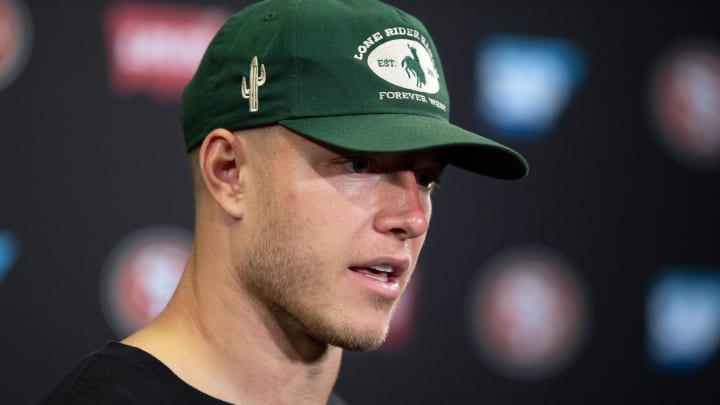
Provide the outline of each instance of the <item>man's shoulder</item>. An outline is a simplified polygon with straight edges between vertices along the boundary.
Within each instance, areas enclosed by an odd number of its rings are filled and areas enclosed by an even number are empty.
[[[66,405],[95,403],[110,404],[119,404],[176,403],[177,398],[182,398],[183,403],[217,405],[225,403],[205,395],[186,384],[176,376],[162,363],[147,353],[133,347],[114,342],[110,342],[100,350],[92,353],[82,359],[75,368],[66,375],[52,392],[41,401],[39,405]]]
[[[119,357],[113,343],[108,343],[105,347],[86,356],[68,373],[64,376],[55,389],[39,403],[43,405],[93,403],[123,403],[127,404],[142,403],[134,400],[132,392],[126,387],[144,373],[126,360],[121,352]]]
[[[213,398],[185,383],[160,361],[151,355],[134,347],[111,341],[101,349],[86,356],[64,377],[53,391],[40,401],[39,405],[69,405],[102,404],[106,405],[161,404],[227,405],[226,402]],[[347,405],[344,401],[333,393],[328,401],[328,405]]]

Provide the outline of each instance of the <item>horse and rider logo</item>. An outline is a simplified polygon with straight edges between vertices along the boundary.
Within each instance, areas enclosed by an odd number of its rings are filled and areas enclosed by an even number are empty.
[[[416,87],[421,88],[426,82],[426,78],[419,60],[418,57],[416,48],[409,45],[408,46],[412,56],[407,56],[403,59],[401,64],[408,76],[408,79],[415,75],[416,81]]]
[[[417,41],[403,38],[388,41],[376,46],[369,54],[367,58],[367,64],[374,73],[387,82],[400,87],[429,94],[436,94],[440,89],[439,76],[432,58],[427,48]]]

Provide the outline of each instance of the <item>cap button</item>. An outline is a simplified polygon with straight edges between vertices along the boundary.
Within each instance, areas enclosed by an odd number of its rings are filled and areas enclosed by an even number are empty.
[[[276,17],[277,14],[275,12],[271,11],[269,12],[267,12],[264,17],[264,21],[268,21],[271,20]]]

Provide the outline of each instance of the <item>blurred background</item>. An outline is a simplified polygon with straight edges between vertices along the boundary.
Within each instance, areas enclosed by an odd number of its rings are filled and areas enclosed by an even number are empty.
[[[351,404],[555,404],[718,403],[720,368],[720,250],[717,237],[720,213],[720,5],[711,1],[637,2],[602,1],[542,2],[528,0],[423,2],[392,0],[394,4],[424,20],[439,49],[452,99],[451,118],[456,124],[509,144],[529,158],[531,174],[517,183],[483,178],[450,167],[434,197],[433,223],[416,276],[397,313],[387,344],[375,353],[347,353],[335,390]],[[179,96],[216,28],[248,1],[0,1],[0,404],[36,403],[85,354],[144,325],[163,308],[177,281],[192,237],[193,209],[190,182],[179,119]]]

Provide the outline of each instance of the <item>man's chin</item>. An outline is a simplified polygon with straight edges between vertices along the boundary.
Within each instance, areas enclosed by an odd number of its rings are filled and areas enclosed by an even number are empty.
[[[386,340],[388,332],[387,328],[381,331],[363,332],[343,331],[327,337],[324,340],[328,343],[346,350],[362,352],[367,352],[376,350],[382,346]]]

